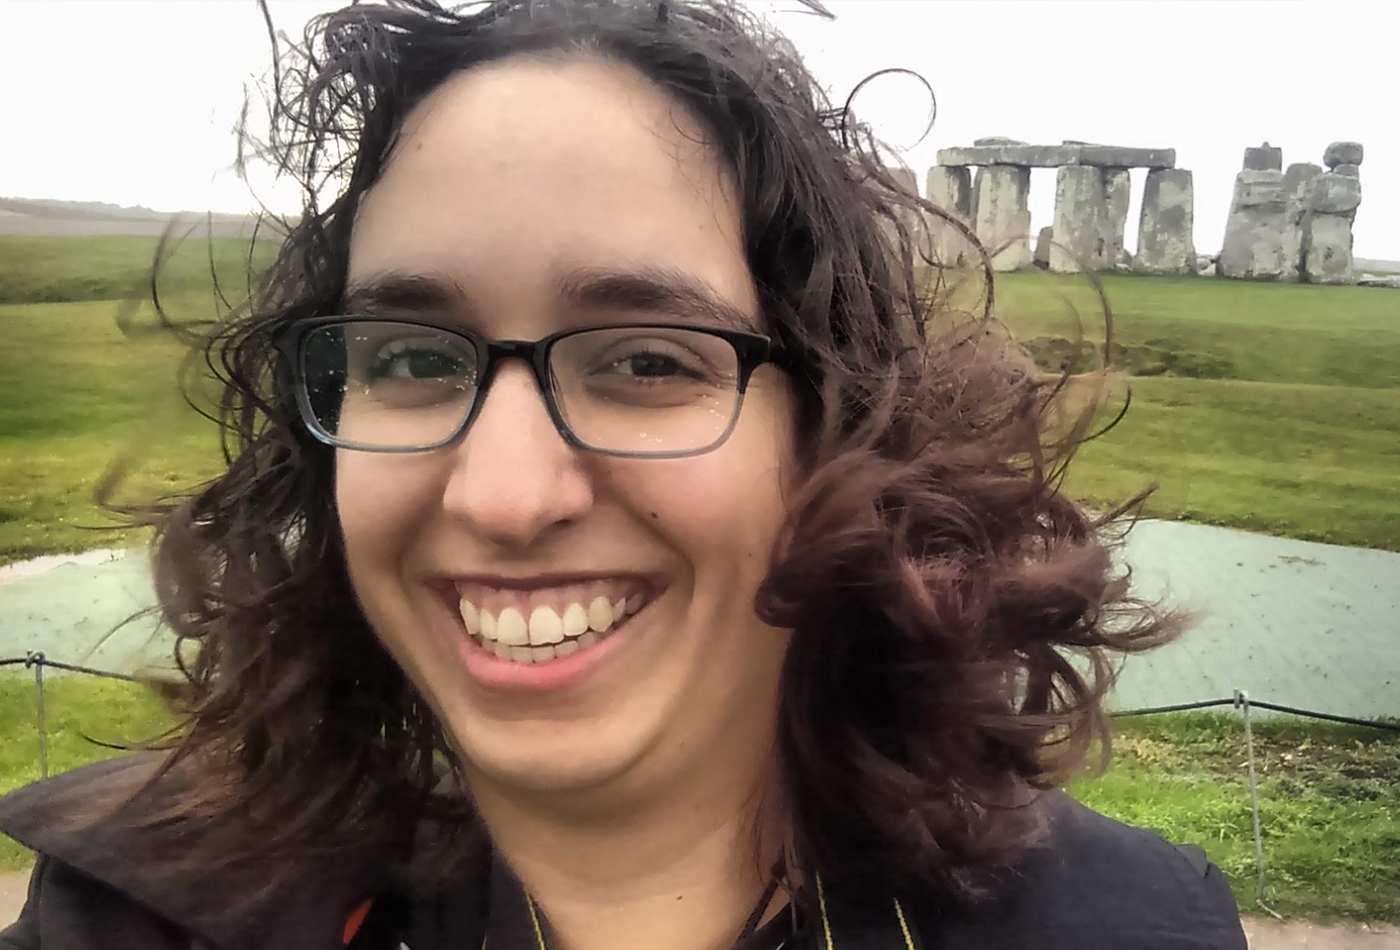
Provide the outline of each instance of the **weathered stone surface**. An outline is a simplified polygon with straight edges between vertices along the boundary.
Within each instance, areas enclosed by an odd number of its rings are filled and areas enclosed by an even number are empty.
[[[1070,165],[1060,168],[1057,174],[1053,229],[1055,240],[1049,251],[1049,270],[1059,273],[1098,270],[1108,266],[1113,259],[1105,257],[1105,241],[1107,206],[1103,170],[1092,166]]]
[[[1001,165],[978,168],[974,181],[973,209],[976,235],[992,256],[994,270],[1003,271],[1020,269],[1032,263],[1029,243],[1030,215],[1027,203],[1030,179],[1029,168]]]
[[[1337,214],[1346,215],[1354,212],[1361,202],[1361,184],[1359,179],[1332,172],[1320,174],[1314,179],[1311,190],[1311,210],[1318,214]]]
[[[1358,286],[1389,288],[1394,289],[1400,289],[1400,275],[1383,276],[1369,275],[1356,280]]]
[[[1361,143],[1352,141],[1340,141],[1329,144],[1324,152],[1323,162],[1330,170],[1341,164],[1361,165],[1364,157],[1364,148]]]
[[[1131,201],[1131,178],[1128,170],[1121,168],[1104,169],[1105,212],[1104,223],[1104,261],[1118,262],[1124,247],[1124,237],[1125,227]]]
[[[1353,258],[1351,247],[1351,223],[1345,216],[1333,214],[1314,214],[1309,217],[1306,238],[1305,278],[1309,283],[1322,284],[1349,284],[1354,282]]]
[[[1134,264],[1134,258],[1132,254],[1120,247],[1117,251],[1114,260],[1114,269],[1121,272],[1127,272],[1133,270]]]
[[[1284,173],[1277,171],[1241,171],[1236,178],[1235,188],[1217,272],[1224,277],[1266,280],[1278,280],[1287,269],[1283,237],[1286,227],[1285,200],[1283,190]]]
[[[1213,269],[1217,259],[1208,255],[1198,255],[1196,256],[1195,266],[1197,273],[1202,273],[1208,268]]]
[[[1036,267],[1042,269],[1047,269],[1049,265],[1050,251],[1053,240],[1053,227],[1045,226],[1039,230],[1035,244],[1033,262]]]
[[[925,198],[931,203],[955,216],[971,228],[973,219],[972,206],[972,181],[970,169],[963,167],[932,166],[927,173]],[[966,262],[971,256],[972,246],[967,236],[956,226],[932,216],[929,225],[930,249],[935,261],[946,266],[954,266]]]
[[[1354,164],[1340,164],[1331,170],[1337,174],[1359,179],[1359,166]]]
[[[1258,148],[1246,148],[1244,152],[1243,169],[1248,170],[1272,170],[1277,171],[1282,169],[1282,150],[1265,142]]]
[[[1191,171],[1183,169],[1152,169],[1146,176],[1141,210],[1138,249],[1134,261],[1134,270],[1140,273],[1155,274],[1189,274],[1194,272],[1195,252],[1193,237],[1194,211],[1193,177]]]
[[[913,196],[919,196],[919,191],[916,173],[912,169],[899,167],[892,167],[887,170],[897,183],[904,191]]]
[[[973,166],[1010,165],[1029,167],[1057,167],[1075,164],[1120,168],[1143,167],[1154,168],[1175,166],[1175,149],[1142,149],[1096,145],[994,145],[944,149],[938,151],[938,164],[952,166],[969,165]]]
[[[993,136],[975,139],[973,143],[974,146],[1022,146],[1028,144],[1024,141],[1006,137]]]
[[[964,219],[972,220],[972,194],[971,171],[966,167],[958,167],[932,166],[927,173],[925,198],[931,203]]]
[[[1175,167],[1176,154],[1174,149],[1146,149],[1096,145],[1086,145],[1080,147],[1078,162],[1082,164],[1105,167],[1128,168],[1132,167],[1165,168]]]
[[[920,216],[914,209],[896,205],[893,210],[897,221],[903,227],[908,239],[915,242],[916,253],[923,239],[919,226]],[[886,167],[885,171],[893,180],[899,191],[907,197],[919,196],[917,177],[910,169],[899,167]],[[887,248],[893,253],[897,254],[902,240],[895,222],[882,216],[879,221]]]
[[[1312,183],[1323,170],[1318,166],[1310,163],[1295,163],[1290,165],[1284,175],[1282,189],[1285,203],[1284,230],[1282,235],[1284,266],[1282,278],[1290,281],[1303,279],[1303,264],[1307,223],[1306,219],[1310,209]]]
[[[1283,188],[1286,200],[1291,196],[1306,197],[1306,184],[1322,172],[1322,168],[1316,164],[1308,163],[1294,163],[1289,165],[1284,175]]]
[[[1234,197],[1232,206],[1243,208],[1283,206],[1283,174],[1277,171],[1243,171],[1237,175]]]

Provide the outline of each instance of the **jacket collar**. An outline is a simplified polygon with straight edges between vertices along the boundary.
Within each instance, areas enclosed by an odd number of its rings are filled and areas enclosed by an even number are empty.
[[[355,905],[387,885],[389,862],[368,854],[298,860],[295,867],[281,866],[273,876],[267,867],[213,867],[207,873],[175,881],[162,872],[199,830],[188,821],[153,824],[139,820],[178,794],[179,781],[173,774],[165,776],[128,806],[113,809],[110,803],[124,800],[150,780],[161,760],[158,755],[144,754],[100,762],[26,787],[0,799],[0,832],[117,890],[149,910],[220,950],[262,950],[268,946],[337,947],[344,922]],[[243,898],[236,913],[230,913],[225,894]],[[101,821],[79,823],[75,816],[106,814]],[[267,882],[274,877],[283,883],[272,889]]]

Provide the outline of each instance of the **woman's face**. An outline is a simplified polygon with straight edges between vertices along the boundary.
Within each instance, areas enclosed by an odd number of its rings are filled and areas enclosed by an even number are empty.
[[[605,795],[606,800],[760,768],[771,756],[780,667],[789,636],[758,621],[752,605],[784,513],[783,485],[792,449],[792,397],[785,377],[769,364],[756,370],[731,437],[707,455],[667,460],[608,457],[571,448],[556,431],[528,365],[515,359],[502,365],[470,429],[453,446],[406,455],[339,451],[335,496],[354,590],[373,629],[435,709],[463,755],[474,790]],[[756,292],[743,255],[738,201],[698,125],[669,97],[631,68],[596,60],[518,57],[459,73],[413,112],[380,181],[368,193],[355,223],[350,253],[350,294],[410,278],[414,293],[386,293],[394,310],[473,328],[493,339],[533,340],[561,329],[604,323],[662,321],[714,326],[714,307],[696,306],[697,293],[760,329]],[[684,285],[681,296],[587,293],[602,274]],[[554,642],[553,651],[505,644],[526,637]]]

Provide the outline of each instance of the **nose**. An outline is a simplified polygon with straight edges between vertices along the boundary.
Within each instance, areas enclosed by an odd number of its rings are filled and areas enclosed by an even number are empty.
[[[504,549],[523,550],[561,527],[577,521],[593,504],[593,484],[577,453],[563,439],[553,424],[533,373],[523,361],[511,358],[500,365],[470,427],[454,450],[456,459],[445,489],[444,507],[448,514],[470,525],[481,538]]]

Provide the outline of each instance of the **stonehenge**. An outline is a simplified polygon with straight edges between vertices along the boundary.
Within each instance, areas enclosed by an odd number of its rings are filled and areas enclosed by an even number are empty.
[[[1057,145],[1033,145],[1008,138],[978,139],[973,146],[939,150],[938,163],[928,174],[928,200],[966,219],[991,254],[994,270],[1017,270],[1040,261],[1055,273],[1125,267],[1124,233],[1131,197],[1130,168],[1146,167],[1150,174],[1175,168],[1175,152],[1171,149],[1132,148],[1067,141]],[[1192,217],[1191,177],[1176,175],[1164,193],[1169,199],[1160,222],[1155,216],[1149,224],[1156,238],[1143,270],[1148,273],[1178,273],[1181,261],[1195,261],[1190,232]],[[1034,255],[1030,243],[1029,183],[1032,167],[1057,168],[1054,221],[1048,234],[1039,234]],[[943,249],[947,229],[935,228],[934,245]],[[956,255],[946,252],[939,260],[956,263]],[[968,186],[970,167],[977,169]]]
[[[1034,266],[1061,273],[1085,270],[1127,270],[1150,275],[1210,274],[1227,278],[1353,284],[1352,225],[1361,200],[1360,166],[1365,154],[1361,143],[1340,141],[1326,147],[1322,167],[1308,162],[1283,166],[1283,150],[1268,143],[1246,149],[1235,184],[1220,254],[1199,255],[1194,242],[1194,189],[1192,172],[1175,166],[1175,149],[1132,148],[1071,141],[1041,146],[999,136],[976,140],[972,146],[941,149],[926,179],[926,199],[964,223],[988,251],[995,271],[1009,271]],[[1036,232],[1033,248],[1029,198],[1031,168],[1056,168],[1054,222]],[[929,221],[930,243],[937,262],[946,266],[968,265],[974,254],[963,232],[941,220]],[[1130,205],[1132,168],[1146,168],[1136,254],[1124,250],[1124,232]]]
[[[1293,163],[1283,172],[1281,150],[1267,145],[1245,150],[1242,170],[1237,175],[1217,272],[1220,276],[1245,279],[1295,281],[1326,284],[1353,284],[1352,225],[1361,200],[1360,165],[1365,154],[1361,143],[1343,141],[1330,144],[1322,155],[1327,171],[1311,163]]]

